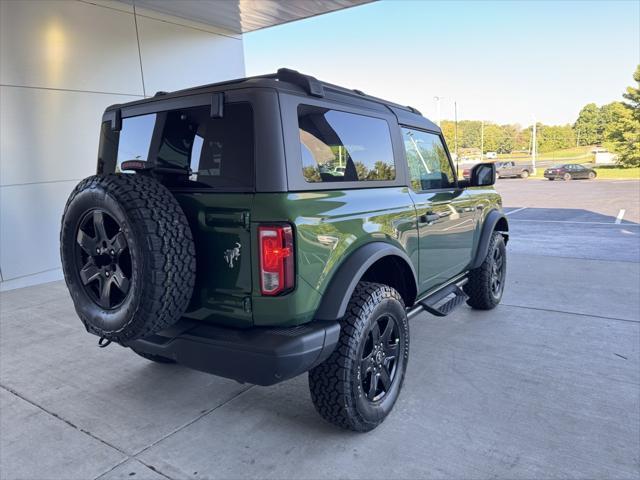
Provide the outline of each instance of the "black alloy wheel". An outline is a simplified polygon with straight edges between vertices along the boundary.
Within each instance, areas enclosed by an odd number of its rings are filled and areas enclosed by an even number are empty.
[[[369,402],[378,402],[389,392],[396,377],[398,362],[398,356],[400,344],[400,331],[397,319],[390,315],[385,314],[373,322],[367,334],[360,360],[360,367],[359,374],[361,391]]]
[[[395,289],[383,284],[361,281],[357,285],[352,295],[344,316],[339,320],[341,328],[338,346],[324,362],[309,371],[309,384],[312,400],[316,409],[324,419],[343,428],[361,432],[370,431],[384,421],[391,411],[400,394],[409,356],[409,324],[403,299]]]
[[[503,250],[499,248],[495,248],[493,251],[493,261],[491,265],[491,273],[490,286],[492,295],[496,298],[500,298],[504,287],[505,266]]]
[[[498,305],[501,300],[505,286],[507,269],[507,256],[505,238],[500,232],[493,232],[484,261],[480,266],[470,271],[468,277],[468,281],[462,288],[468,296],[467,304],[476,309],[487,310],[494,308]]]
[[[86,213],[80,222],[76,237],[76,267],[82,284],[88,296],[99,306],[108,310],[116,308],[121,305],[128,295],[131,285],[132,263],[127,241],[120,225],[112,216],[102,209],[95,209]]]

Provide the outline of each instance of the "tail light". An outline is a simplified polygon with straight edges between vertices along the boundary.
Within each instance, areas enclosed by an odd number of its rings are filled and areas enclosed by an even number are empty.
[[[271,296],[287,292],[294,288],[295,281],[293,233],[290,225],[275,225],[273,226],[262,226],[258,228],[260,252],[260,278],[261,294]]]

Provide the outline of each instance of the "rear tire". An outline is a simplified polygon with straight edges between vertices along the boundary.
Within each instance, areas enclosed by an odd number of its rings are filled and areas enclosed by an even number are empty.
[[[506,248],[504,237],[498,232],[493,232],[490,242],[486,257],[480,266],[469,273],[468,281],[463,288],[465,292],[469,297],[466,303],[475,309],[488,310],[495,308],[500,302],[502,297],[506,275],[506,266],[507,262],[506,253]]]
[[[589,172],[588,177],[589,180],[592,180],[596,178],[596,173],[594,172]]]
[[[565,173],[563,176],[563,180],[565,181],[569,181],[572,180],[572,177],[570,173]]]
[[[525,170],[521,172],[520,177],[523,179],[525,179],[529,177],[529,172]]]
[[[409,325],[403,301],[396,289],[377,283],[359,282],[348,305],[346,314],[340,321],[341,330],[339,342],[331,356],[324,362],[309,372],[309,386],[312,400],[316,409],[325,420],[345,429],[362,432],[372,430],[380,424],[391,411],[401,391],[409,354]]]

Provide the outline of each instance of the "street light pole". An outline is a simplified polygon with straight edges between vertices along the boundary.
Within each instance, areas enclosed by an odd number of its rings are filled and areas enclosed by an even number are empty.
[[[536,167],[537,145],[537,128],[535,116],[533,118],[532,142],[532,174],[535,175],[536,173]]]
[[[433,98],[436,103],[437,121],[437,125],[440,126],[441,122],[441,116],[440,103],[441,97],[437,96],[434,96]]]
[[[480,160],[482,163],[484,152],[484,122],[482,119],[481,124],[481,145]]]
[[[456,168],[459,172],[459,165],[458,144],[458,128],[457,107],[457,103],[458,102],[454,101],[454,118],[455,122],[454,135],[454,150],[456,158]]]

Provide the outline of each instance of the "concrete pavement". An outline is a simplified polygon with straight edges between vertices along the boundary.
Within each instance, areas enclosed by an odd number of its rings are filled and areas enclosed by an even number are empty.
[[[442,319],[421,314],[411,322],[411,354],[404,389],[393,413],[377,430],[363,435],[337,430],[319,418],[310,401],[305,375],[270,388],[248,386],[170,365],[153,364],[118,346],[98,350],[96,338],[84,332],[61,281],[0,294],[0,478],[122,479],[203,478],[634,478],[640,477],[640,264],[635,256],[640,228],[629,225],[593,225],[611,214],[570,204],[551,213],[564,222],[577,221],[572,209],[586,210],[576,231],[568,223],[518,222],[518,215],[530,215],[514,191],[505,193],[505,207],[509,207],[513,236],[509,246],[508,286],[501,306],[491,312],[477,312],[465,307]],[[525,182],[513,190],[535,189],[540,182]],[[600,236],[585,232],[584,228],[604,228]]]

